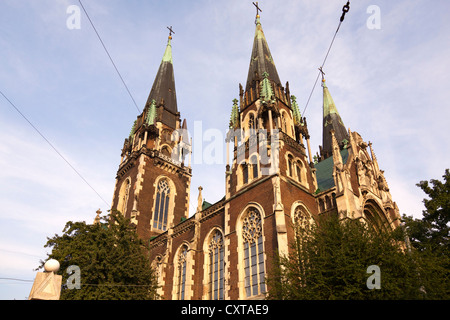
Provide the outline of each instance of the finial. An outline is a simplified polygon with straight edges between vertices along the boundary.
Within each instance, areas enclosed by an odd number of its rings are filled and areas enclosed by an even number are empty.
[[[257,12],[256,10],[256,16],[259,17],[259,12],[261,12],[263,11],[259,8],[258,3],[258,2],[255,3],[254,1],[253,4],[256,8]]]
[[[261,12],[263,11],[259,8],[258,3],[258,2],[255,3],[254,1],[253,4],[256,8],[256,19],[255,23],[257,23],[259,18],[260,18],[259,12]]]
[[[169,29],[169,37],[167,38],[172,39],[172,33],[175,34],[175,33],[172,28],[172,26],[166,28]]]
[[[320,67],[318,68],[320,72],[322,75],[322,82],[326,82],[325,81],[324,77],[325,73],[322,68],[323,67]]]

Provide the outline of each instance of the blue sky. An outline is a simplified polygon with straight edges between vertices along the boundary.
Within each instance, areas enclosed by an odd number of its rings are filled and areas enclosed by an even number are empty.
[[[1,0],[0,8],[0,89],[46,137],[93,187],[101,198],[78,176],[0,95],[0,181],[0,278],[34,279],[35,269],[46,256],[46,238],[60,233],[68,220],[92,222],[99,207],[105,213],[111,200],[123,141],[129,132],[138,112],[115,71],[85,15],[81,12],[80,29],[67,29],[67,7],[80,4],[74,0]],[[448,132],[448,75],[450,71],[450,21],[446,18],[450,8],[449,1],[353,1],[324,68],[328,87],[346,126],[372,143],[381,168],[385,173],[392,194],[402,213],[421,217],[423,193],[415,184],[422,180],[441,179],[445,169],[449,167],[450,143]],[[253,40],[255,9],[250,1],[162,1],[84,0],[83,3],[122,75],[139,108],[143,109],[166,45],[168,33],[166,26],[173,26],[174,32],[172,44],[178,108],[192,130],[195,121],[201,121],[204,132],[209,129],[226,132],[233,99],[238,97],[239,82],[245,85]],[[264,0],[260,4],[262,25],[282,83],[289,81],[291,94],[295,95],[302,112],[346,1],[278,1]],[[191,210],[196,206],[198,186],[202,185],[204,197],[210,202],[218,201],[225,194],[224,164],[194,164],[191,188]],[[319,85],[315,90],[305,114],[308,120],[312,148],[315,155],[322,138],[322,95]],[[23,299],[28,296],[32,283],[0,279],[0,299]],[[380,8],[380,29],[368,29],[367,21],[371,15],[366,10],[371,4]],[[210,143],[204,140],[203,149]]]

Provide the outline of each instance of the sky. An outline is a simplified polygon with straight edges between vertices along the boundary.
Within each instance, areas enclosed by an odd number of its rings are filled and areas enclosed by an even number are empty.
[[[1,94],[0,97],[0,299],[27,299],[40,259],[45,260],[49,249],[44,247],[48,237],[61,233],[67,220],[93,222],[98,208],[106,213],[111,203],[122,145],[140,111],[144,107],[166,46],[169,26],[173,27],[172,49],[178,108],[191,134],[194,124],[203,128],[193,151],[197,158],[192,167],[190,210],[195,210],[199,186],[203,187],[202,194],[210,204],[220,200],[225,193],[225,161],[210,162],[204,154],[211,142],[208,132],[227,132],[233,99],[239,98],[239,83],[246,83],[255,27],[255,8],[250,1],[234,0],[224,1],[83,0],[83,4],[114,61],[138,108],[134,104],[77,0],[0,0],[0,90],[48,141],[41,136]],[[352,2],[324,67],[328,87],[346,127],[358,132],[365,141],[370,141],[400,212],[421,219],[425,194],[415,184],[422,180],[440,179],[450,164],[448,77],[450,70],[450,21],[447,16],[450,6],[449,1],[403,0],[393,1],[372,0]],[[302,112],[339,21],[345,1],[313,0],[261,0],[261,23],[282,83],[289,81],[290,92],[295,96]],[[305,113],[311,138],[312,153],[316,153],[322,140],[322,92],[320,84],[314,90]]]

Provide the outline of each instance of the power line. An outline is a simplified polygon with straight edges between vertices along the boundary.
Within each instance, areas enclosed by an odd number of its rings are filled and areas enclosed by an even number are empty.
[[[33,280],[21,279],[16,278],[0,277],[0,280],[9,280],[13,281],[28,282],[33,282]]]
[[[79,0],[79,2],[90,23],[93,28],[95,32],[105,51],[114,67],[126,90],[131,98],[135,106],[139,113],[141,113],[141,111],[137,104],[124,80],[119,71],[111,56],[104,43],[93,23],[91,19],[81,1],[82,0]]]
[[[340,18],[340,21],[336,30],[333,37],[324,59],[320,68],[312,89],[308,98],[307,102],[303,111],[302,113],[303,117],[310,101],[312,95],[317,84],[317,82],[319,78],[322,73],[323,66],[324,66],[329,54],[335,40],[336,36],[345,17],[345,14],[349,11],[350,7],[350,3],[348,0],[346,6],[345,4],[342,10],[342,14]]]
[[[0,89],[0,93],[9,103],[28,123],[49,145],[66,163],[97,195],[97,196],[106,204],[108,208],[109,206],[108,202],[101,197],[101,196],[91,185],[75,168],[57,149],[38,129],[19,109]]]

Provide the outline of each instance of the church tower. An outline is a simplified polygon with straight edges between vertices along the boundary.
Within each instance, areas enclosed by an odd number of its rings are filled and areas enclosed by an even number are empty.
[[[117,173],[112,208],[118,210],[136,225],[138,234],[144,239],[148,239],[165,231],[171,226],[188,217],[189,194],[191,175],[190,157],[191,151],[191,145],[187,133],[186,119],[182,123],[177,105],[171,41],[173,36],[169,35],[167,45],[161,62],[143,111],[134,122],[129,136],[125,139],[121,155],[121,161]]]
[[[323,146],[319,149],[321,153],[318,162],[314,164],[318,184],[318,188],[316,192],[320,213],[326,213],[332,210],[339,214],[340,219],[361,219],[374,228],[383,229],[394,229],[399,225],[400,217],[398,207],[393,201],[384,175],[384,171],[379,168],[378,163],[372,148],[372,144],[363,140],[359,133],[347,130],[332,98],[324,78],[322,78],[323,96]]]
[[[294,236],[292,226],[295,220],[309,223],[317,213],[317,206],[314,193],[317,188],[314,171],[304,141],[309,147],[309,136],[306,121],[300,114],[295,96],[291,96],[288,83],[283,87],[272,55],[262,28],[259,14],[257,13],[255,33],[251,55],[247,80],[245,86],[239,85],[239,100],[235,99],[233,103],[226,148],[232,150],[231,164],[227,164],[226,179],[225,214],[225,234],[230,234],[228,241],[231,246],[237,246],[237,255],[229,260],[229,268],[239,272],[230,274],[230,283],[237,283],[228,291],[241,299],[252,299],[265,296],[264,275],[270,272],[272,253],[277,251],[286,255],[289,250],[289,242]],[[259,258],[250,259],[249,252]]]

